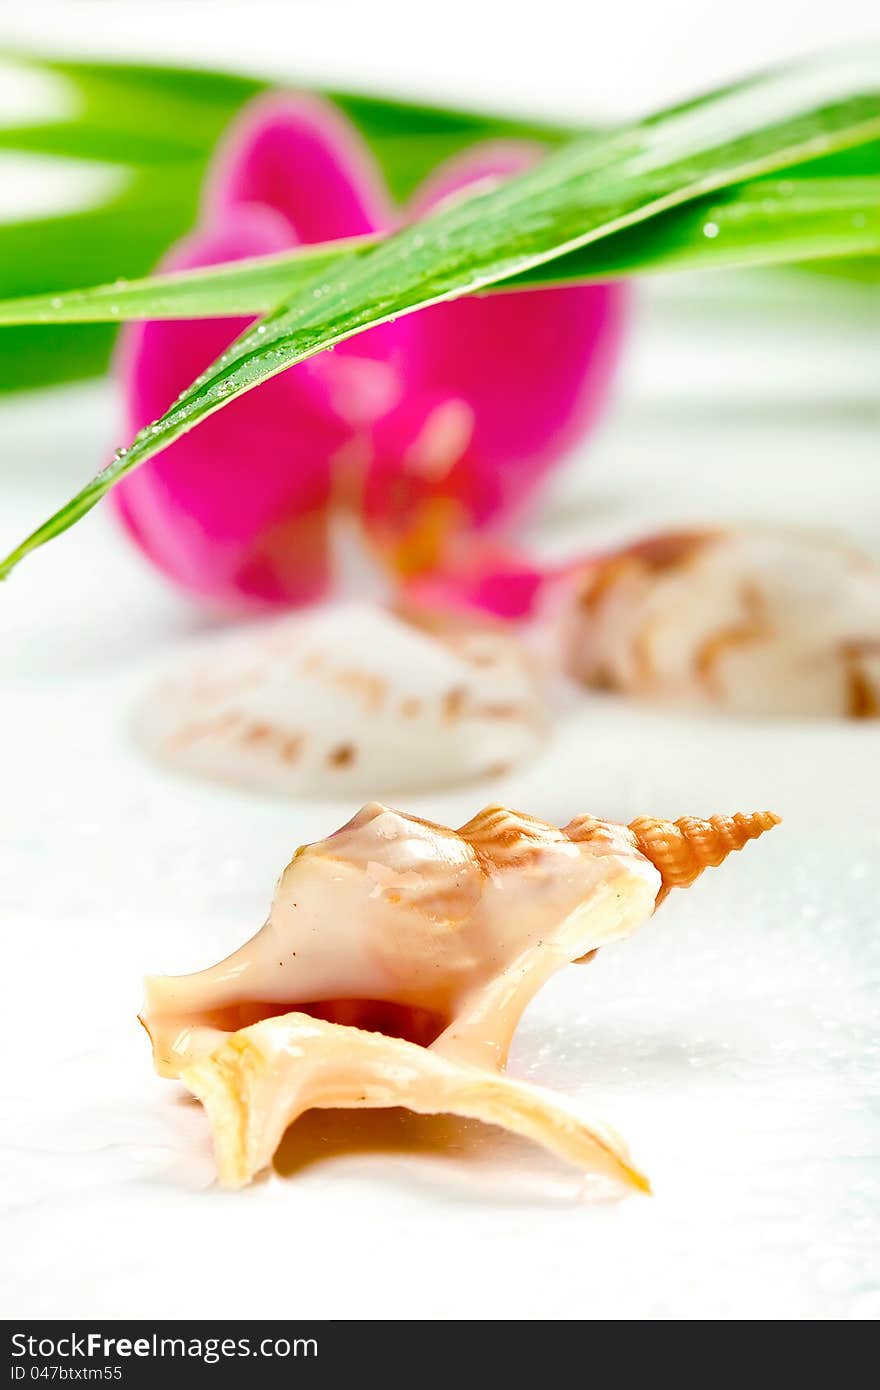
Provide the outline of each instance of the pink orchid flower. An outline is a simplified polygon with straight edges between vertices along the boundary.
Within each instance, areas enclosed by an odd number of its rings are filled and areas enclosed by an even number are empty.
[[[396,583],[512,616],[527,610],[540,582],[539,570],[518,558],[509,536],[512,528],[548,473],[602,409],[616,360],[622,319],[621,289],[605,285],[464,298],[379,326],[274,378],[230,404],[123,481],[113,493],[120,516],[146,554],[184,588],[226,607],[298,605],[326,595],[337,577],[334,518],[355,515],[362,542]],[[389,231],[477,183],[510,177],[540,156],[539,147],[513,142],[479,144],[436,170],[403,215],[394,208],[369,150],[337,109],[311,98],[269,95],[246,106],[221,143],[206,183],[199,226],[164,261],[166,271],[279,252],[303,244]],[[150,423],[247,325],[248,319],[140,323],[123,331],[119,359],[131,433]]]

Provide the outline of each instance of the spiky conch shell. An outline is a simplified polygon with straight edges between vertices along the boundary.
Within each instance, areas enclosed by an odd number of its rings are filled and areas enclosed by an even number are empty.
[[[299,849],[282,876],[266,926],[234,955],[197,975],[151,979],[142,1020],[151,1038],[158,1071],[180,1079],[205,1105],[212,1124],[220,1181],[238,1187],[269,1165],[286,1127],[308,1107],[406,1107],[421,1113],[452,1113],[493,1123],[535,1140],[576,1165],[646,1191],[648,1184],[614,1131],[538,1089],[502,1075],[514,1030],[529,1000],[560,967],[630,933],[651,916],[658,899],[778,822],[771,813],[671,822],[642,818],[628,827],[580,815],[564,829],[500,806],[488,807],[456,832],[371,802],[333,836]]]

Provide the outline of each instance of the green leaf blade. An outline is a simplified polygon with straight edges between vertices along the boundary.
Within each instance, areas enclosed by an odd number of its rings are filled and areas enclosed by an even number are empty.
[[[880,252],[880,177],[836,179],[765,179],[734,187],[719,196],[695,200],[487,288],[486,293],[564,286],[680,269],[694,270],[773,265],[830,258],[864,258]],[[115,323],[145,319],[187,319],[261,315],[334,266],[344,254],[365,254],[376,240],[367,238],[299,248],[293,252],[49,295],[24,296],[0,302],[0,325]]]

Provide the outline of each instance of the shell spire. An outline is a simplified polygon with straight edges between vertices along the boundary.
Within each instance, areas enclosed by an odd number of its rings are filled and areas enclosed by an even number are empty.
[[[689,887],[706,867],[718,867],[731,852],[738,851],[750,840],[755,839],[779,823],[781,818],[772,812],[765,811],[746,814],[716,815],[707,819],[685,816],[673,822],[644,816],[630,822],[629,827],[640,851],[661,872],[662,886],[657,900],[659,904],[672,887]]]

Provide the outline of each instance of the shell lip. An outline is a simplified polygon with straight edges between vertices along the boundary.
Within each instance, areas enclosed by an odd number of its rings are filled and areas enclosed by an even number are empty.
[[[377,1109],[404,1108],[422,1115],[455,1115],[504,1128],[540,1144],[576,1166],[601,1173],[627,1188],[650,1194],[650,1181],[634,1164],[621,1137],[606,1124],[577,1113],[540,1088],[402,1039],[394,1039],[344,1024],[326,1022],[295,1011],[243,1030],[182,1072],[181,1080],[206,1107],[212,1125],[220,1185],[239,1188],[270,1166],[285,1131],[307,1108]]]

